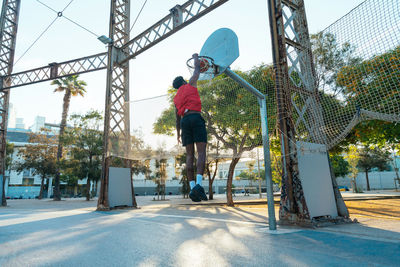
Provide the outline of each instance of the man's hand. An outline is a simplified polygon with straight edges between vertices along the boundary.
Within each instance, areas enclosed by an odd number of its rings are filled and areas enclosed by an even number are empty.
[[[200,61],[197,53],[194,53],[192,56],[194,60],[194,71],[191,78],[189,80],[189,84],[197,88],[197,81],[199,77],[200,73]]]
[[[198,65],[200,66],[200,62],[198,58],[198,53],[194,53],[192,56],[194,60],[194,65],[195,69],[197,64]]]

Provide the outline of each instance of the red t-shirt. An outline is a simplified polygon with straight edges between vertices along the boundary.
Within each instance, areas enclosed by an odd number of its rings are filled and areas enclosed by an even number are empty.
[[[185,84],[180,87],[175,97],[174,98],[174,103],[176,107],[178,110],[178,115],[183,116],[186,110],[201,111],[201,102],[199,94],[197,88],[189,84]]]

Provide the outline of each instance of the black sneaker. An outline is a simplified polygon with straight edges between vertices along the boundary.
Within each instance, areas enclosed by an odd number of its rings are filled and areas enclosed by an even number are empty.
[[[201,200],[207,201],[208,199],[207,194],[206,196],[205,191],[203,187],[198,184],[196,184],[196,186],[191,190],[194,191],[196,193],[197,197]]]
[[[201,200],[198,195],[197,192],[196,192],[192,190],[191,190],[189,194],[189,198],[194,202],[200,202]]]

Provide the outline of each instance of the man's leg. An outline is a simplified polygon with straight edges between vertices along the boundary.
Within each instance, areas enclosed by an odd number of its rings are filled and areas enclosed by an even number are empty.
[[[196,145],[198,155],[197,162],[197,170],[196,181],[196,185],[195,189],[198,191],[200,199],[203,200],[208,200],[207,195],[206,195],[203,187],[202,186],[203,172],[204,174],[206,155],[206,147],[207,143],[203,142],[197,142]]]
[[[195,186],[196,185],[194,177],[194,165],[193,167],[194,161],[194,144],[187,144],[186,147],[186,162],[187,176],[188,178],[191,191],[190,190],[189,196],[193,202],[200,202],[201,200],[199,196],[192,190]]]
[[[197,175],[199,175],[203,176],[205,167],[206,153],[206,147],[207,143],[201,142],[197,143],[196,142],[197,154],[198,152],[197,165]],[[201,183],[200,184],[201,186]]]
[[[190,184],[191,181],[195,181],[194,176],[194,165],[193,167],[194,161],[194,144],[187,144],[186,147],[186,162],[187,176]],[[193,188],[191,185],[191,189]]]

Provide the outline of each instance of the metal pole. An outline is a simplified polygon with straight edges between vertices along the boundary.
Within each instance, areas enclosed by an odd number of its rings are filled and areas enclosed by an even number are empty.
[[[0,21],[0,53],[1,57],[0,64],[0,76],[10,75],[13,69],[15,49],[20,7],[21,0],[3,0]],[[0,173],[1,177],[0,186],[0,206],[5,206],[7,205],[5,193],[5,184],[6,176],[5,178],[6,146],[6,140],[7,126],[9,103],[9,90],[2,90],[0,93]],[[6,79],[3,83],[3,78],[0,80],[2,88],[3,85],[10,86],[10,80]]]
[[[264,154],[265,176],[266,179],[267,193],[268,210],[269,228],[271,230],[276,230],[276,221],[275,214],[274,201],[272,181],[272,174],[271,167],[270,152],[268,132],[268,124],[266,104],[266,98],[264,97],[263,99],[257,98],[260,106],[260,111],[262,131],[262,135]]]
[[[241,85],[247,90],[256,96],[260,106],[260,111],[262,131],[262,135],[264,154],[265,175],[267,187],[268,216],[270,230],[276,230],[276,222],[274,204],[274,200],[272,182],[272,173],[271,168],[270,153],[268,133],[268,125],[266,103],[266,99],[265,95],[255,88],[241,77],[232,71],[228,67],[224,72],[231,78],[237,82]]]
[[[253,94],[260,99],[264,99],[265,97],[262,93],[255,88],[245,80],[234,72],[229,69],[231,68],[226,68],[224,72],[226,74],[231,78],[237,82],[241,85],[247,90]]]

